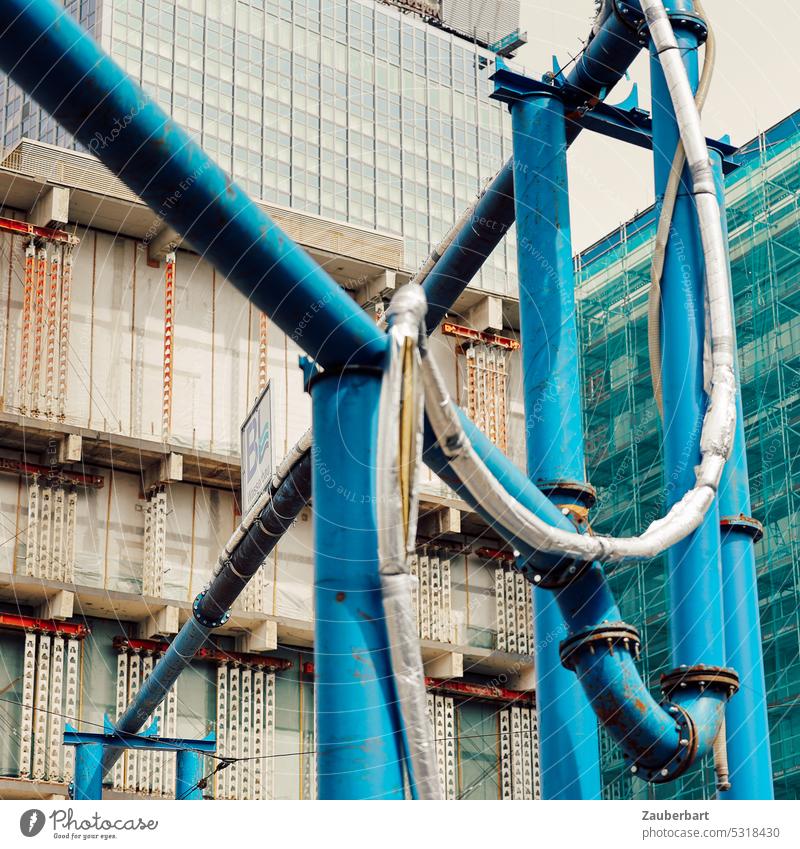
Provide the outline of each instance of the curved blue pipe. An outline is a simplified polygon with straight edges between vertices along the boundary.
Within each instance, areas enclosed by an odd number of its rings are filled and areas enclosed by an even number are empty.
[[[684,732],[669,709],[676,706],[686,711],[697,732],[697,747],[689,754],[694,762],[709,752],[722,718],[721,697],[708,689],[700,696],[690,688],[674,697],[672,705],[661,705],[651,695],[635,664],[631,650],[616,645],[612,653],[602,649],[593,654],[587,650],[575,654],[575,671],[595,713],[633,765],[655,773],[668,766],[673,767],[686,750],[681,744]],[[570,633],[621,621],[621,614],[600,564],[594,564],[563,588],[553,592]],[[477,454],[512,497],[551,525],[573,530],[573,526],[547,498],[461,411],[461,422]],[[487,516],[449,465],[430,428],[426,426],[424,458],[427,464],[526,558],[535,558],[538,567],[544,556],[520,542],[502,524],[502,518]]]
[[[62,8],[50,0],[4,0],[0,5],[0,67],[156,212],[304,350],[324,366],[336,366],[346,362],[380,364],[385,353],[385,336],[368,316],[303,249],[296,245],[166,113],[157,106]]]

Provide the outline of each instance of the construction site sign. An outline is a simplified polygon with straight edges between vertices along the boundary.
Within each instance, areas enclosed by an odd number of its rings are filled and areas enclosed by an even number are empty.
[[[269,382],[255,402],[241,428],[241,507],[243,516],[248,512],[270,481],[273,470],[271,386]]]

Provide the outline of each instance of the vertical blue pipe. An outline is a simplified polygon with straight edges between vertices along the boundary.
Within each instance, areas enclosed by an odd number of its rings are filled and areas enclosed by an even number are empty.
[[[516,211],[528,474],[534,482],[584,483],[585,478],[567,175],[564,106],[556,96],[538,95],[512,103],[515,205]],[[576,677],[561,665],[558,645],[567,635],[567,628],[552,591],[534,588],[535,662],[540,730],[540,753],[543,799],[595,799],[600,797],[599,751],[596,718]]]
[[[737,356],[737,423],[733,451],[723,474],[719,495],[720,516],[731,523],[722,532],[721,544],[727,665],[737,670],[740,677],[740,689],[726,707],[726,727],[731,789],[719,794],[719,798],[734,800],[758,800],[774,798],[766,693],[762,648],[753,532],[744,524],[736,524],[735,517],[751,517],[751,507],[741,391]],[[727,245],[727,223],[722,162],[718,153],[712,151],[711,158],[722,215],[722,223]]]
[[[102,784],[103,770],[102,766],[103,754],[103,745],[99,743],[83,743],[75,746],[74,787],[74,800],[102,800]]]
[[[318,783],[321,799],[403,799],[402,737],[395,699],[378,571],[375,490],[378,405],[382,374],[348,369],[341,373],[324,373],[314,381],[311,388],[314,433],[312,491],[314,510],[315,566],[315,650]]]
[[[203,800],[202,790],[197,786],[203,776],[203,756],[198,752],[187,749],[178,749],[176,753],[176,783],[175,796],[176,800]]]
[[[703,263],[698,224],[688,171],[685,175],[677,199],[662,281],[661,319],[662,337],[662,382],[664,417],[664,463],[668,507],[673,506],[694,484],[694,467],[699,463],[701,427],[708,400],[704,390],[703,353],[705,326]],[[667,572],[670,597],[672,662],[674,666],[704,664],[725,666],[720,557],[719,511],[715,503],[699,528],[683,541],[672,547],[667,554]],[[670,96],[658,57],[651,47],[653,135],[656,198],[663,198],[679,136]],[[693,90],[698,84],[698,33],[673,19],[676,35]],[[691,11],[692,4],[675,0],[665,3],[667,11]]]

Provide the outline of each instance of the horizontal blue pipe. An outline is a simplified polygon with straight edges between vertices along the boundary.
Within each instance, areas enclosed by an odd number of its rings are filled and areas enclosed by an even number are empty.
[[[0,5],[0,67],[151,207],[158,217],[169,224],[305,351],[324,366],[338,366],[344,363],[380,363],[385,349],[385,336],[366,314],[303,249],[296,245],[166,113],[160,109],[78,25],[62,7],[49,0],[4,0]]]

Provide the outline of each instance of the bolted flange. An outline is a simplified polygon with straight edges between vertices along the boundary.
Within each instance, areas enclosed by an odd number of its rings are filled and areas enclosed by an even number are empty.
[[[689,715],[684,709],[674,704],[666,703],[661,706],[670,713],[675,719],[679,745],[675,755],[666,763],[657,767],[650,766],[639,763],[634,764],[631,771],[644,780],[653,783],[663,783],[671,781],[683,775],[694,762],[697,754],[698,738],[694,724]]]
[[[638,659],[641,645],[640,636],[637,629],[623,622],[601,623],[598,627],[583,630],[571,635],[560,644],[560,655],[562,666],[575,672],[578,655],[585,651],[594,654],[600,651],[607,651],[613,655],[615,649],[621,649],[627,651]]]
[[[710,690],[722,693],[728,699],[739,690],[739,677],[736,671],[730,668],[703,665],[703,663],[695,666],[683,666],[662,675],[660,679],[660,684],[663,696],[669,700],[675,693],[690,688],[695,688],[701,693]]]
[[[708,37],[708,27],[705,20],[699,15],[691,12],[683,11],[668,12],[667,14],[674,29],[688,31],[694,33],[697,37],[699,45],[705,44]],[[650,43],[650,34],[648,25],[644,21],[639,24],[637,31],[639,42],[645,48],[649,47]]]
[[[203,590],[198,594],[193,603],[192,608],[192,612],[194,617],[198,623],[207,628],[216,628],[225,624],[230,618],[231,614],[230,610],[226,611],[222,616],[215,620],[210,619],[202,614],[200,608],[202,601],[208,590]]]

